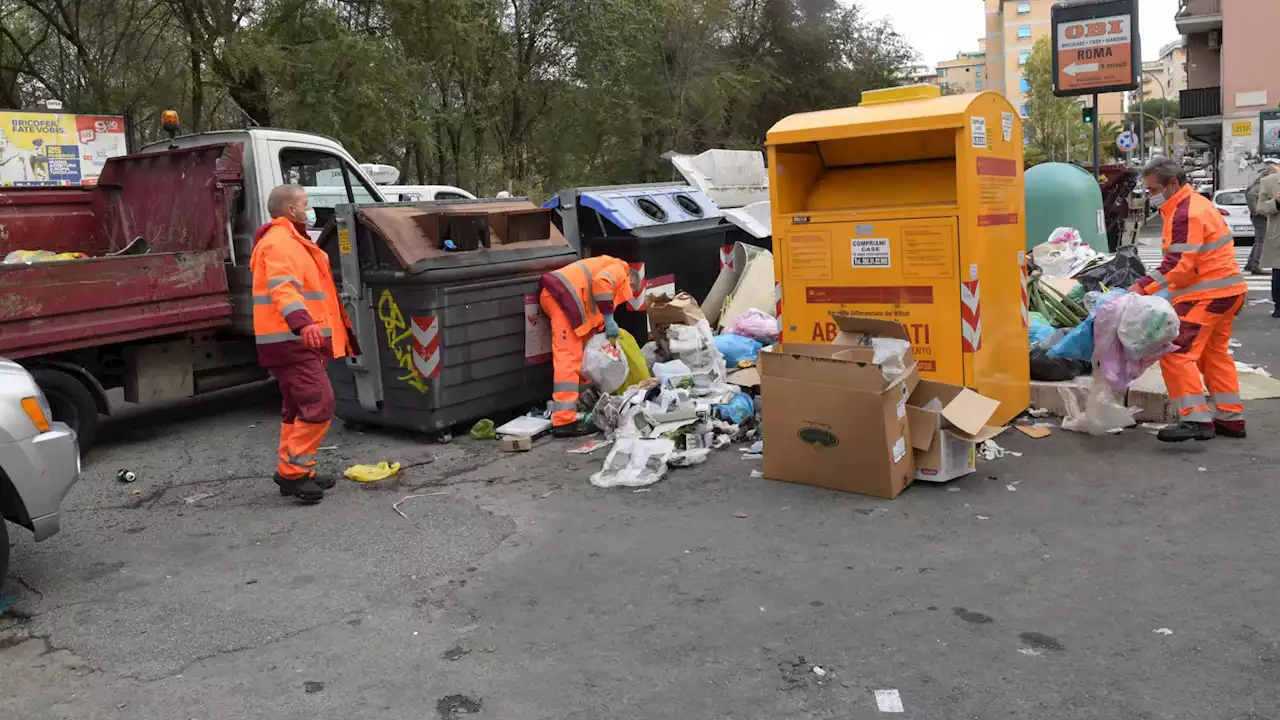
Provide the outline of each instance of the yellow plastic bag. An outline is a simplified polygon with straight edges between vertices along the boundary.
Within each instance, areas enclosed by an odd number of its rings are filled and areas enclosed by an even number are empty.
[[[354,481],[362,483],[376,482],[393,476],[398,473],[401,466],[400,463],[389,463],[384,461],[374,465],[353,465],[344,472],[345,477]]]
[[[642,352],[634,337],[624,329],[620,329],[617,346],[627,360],[628,368],[628,374],[626,379],[623,383],[613,394],[621,396],[627,388],[652,377]]]

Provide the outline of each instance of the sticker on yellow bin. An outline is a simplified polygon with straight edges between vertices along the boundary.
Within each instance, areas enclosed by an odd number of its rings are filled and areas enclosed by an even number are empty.
[[[396,475],[401,467],[400,463],[388,463],[384,461],[374,465],[353,465],[344,472],[345,477],[354,481],[362,483],[376,482]]]

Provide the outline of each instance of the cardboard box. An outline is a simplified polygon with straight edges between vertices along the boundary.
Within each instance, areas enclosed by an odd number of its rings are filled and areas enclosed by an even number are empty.
[[[525,452],[531,450],[533,442],[531,436],[505,436],[501,438],[501,449],[506,452]]]
[[[874,349],[865,345],[870,338],[885,337],[908,340],[906,329],[896,322],[836,315],[834,319],[841,332],[832,344],[782,343],[758,355],[763,401],[763,429],[768,441],[763,470],[766,478],[888,498],[898,496],[914,479],[914,467],[909,437],[906,401],[919,382],[916,362],[908,347],[903,357],[905,370],[889,380],[873,361]]]
[[[907,409],[911,441],[914,450],[915,480],[944,482],[976,472],[976,445],[997,436],[1006,428],[987,425],[1000,405],[999,401],[981,395],[967,388],[933,381],[920,381],[908,400]]]

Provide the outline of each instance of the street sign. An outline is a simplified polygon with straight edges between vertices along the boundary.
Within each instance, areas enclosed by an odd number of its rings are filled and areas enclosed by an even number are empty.
[[[1137,0],[1069,0],[1053,5],[1052,12],[1053,65],[1055,95],[1062,97],[1132,90],[1138,88],[1141,71]]]
[[[1117,136],[1116,143],[1119,150],[1126,153],[1134,151],[1138,145],[1137,135],[1129,131],[1124,131]]]
[[[1260,115],[1260,123],[1261,127],[1260,138],[1260,154],[1264,156],[1280,157],[1280,110],[1263,111]]]

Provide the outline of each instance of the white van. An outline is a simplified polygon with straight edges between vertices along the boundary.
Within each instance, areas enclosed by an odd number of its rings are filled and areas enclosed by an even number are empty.
[[[443,185],[383,185],[378,188],[388,202],[415,202],[461,200],[473,200],[477,197],[469,192],[456,187]]]

